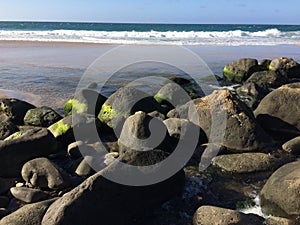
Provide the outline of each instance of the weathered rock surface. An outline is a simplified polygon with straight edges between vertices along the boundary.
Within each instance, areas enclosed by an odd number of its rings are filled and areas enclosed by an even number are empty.
[[[263,225],[264,223],[264,219],[256,215],[250,214],[245,214],[237,211],[211,206],[203,206],[199,208],[198,209],[194,215],[193,224],[194,225],[230,225]]]
[[[264,186],[261,192],[261,201],[263,208],[266,212],[271,213],[275,216],[295,216],[295,217],[300,215],[300,161],[296,161],[283,166],[273,173]]]
[[[0,141],[0,176],[5,177],[18,177],[20,174],[23,165],[28,161],[37,157],[47,156],[57,151],[57,143],[55,139],[51,133],[47,129],[43,128],[34,128],[19,134],[8,140]]]
[[[269,154],[261,153],[244,153],[240,154],[235,154],[223,155],[215,157],[212,161],[213,165],[220,168],[225,171],[231,173],[249,173],[265,171],[270,171],[274,170],[280,166],[279,162],[276,158]]]
[[[23,125],[24,123],[23,121],[24,117],[28,110],[35,108],[35,106],[31,105],[31,104],[24,101],[12,98],[8,98],[4,99],[0,99],[0,112],[2,112],[6,114],[10,121],[17,125]]]
[[[0,120],[1,121],[0,124],[0,140],[3,140],[14,133],[19,131],[18,127],[16,125],[9,121],[2,121]]]
[[[299,78],[300,76],[300,66],[294,59],[286,57],[278,57],[280,58],[273,59],[270,64],[269,67],[270,70],[276,70],[280,71],[280,73],[287,76],[291,78]]]
[[[194,100],[194,104],[191,104],[189,110],[189,116],[190,120],[201,127],[207,135],[209,142],[222,145],[230,149],[238,152],[257,151],[271,145],[272,144],[272,140],[264,131],[256,121],[253,114],[247,106],[233,94],[227,90],[219,90],[212,93],[212,94],[205,97]]]

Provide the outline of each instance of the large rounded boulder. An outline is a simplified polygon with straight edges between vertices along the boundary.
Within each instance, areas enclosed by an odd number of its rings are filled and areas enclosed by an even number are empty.
[[[194,100],[194,104],[190,104],[189,115],[190,120],[201,127],[207,135],[209,142],[221,145],[238,152],[245,152],[262,150],[272,144],[272,140],[264,131],[256,121],[252,111],[234,94],[227,90],[215,90],[212,94],[205,97]]]
[[[267,212],[277,216],[285,216],[296,217],[300,215],[300,161],[296,161],[283,166],[273,173],[264,186],[261,192],[261,202],[264,210]]]
[[[294,59],[286,57],[278,57],[280,58],[273,59],[271,62],[269,66],[269,70],[276,70],[290,78],[300,78],[300,64],[297,63]]]
[[[293,83],[291,84],[285,85],[273,91],[264,98],[258,106],[254,113],[258,121],[265,130],[269,132],[286,141],[294,137],[299,136],[300,126],[300,107],[299,109],[300,101],[300,83]]]

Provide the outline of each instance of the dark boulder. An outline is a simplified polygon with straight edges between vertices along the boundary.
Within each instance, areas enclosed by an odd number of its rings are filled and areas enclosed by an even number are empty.
[[[23,120],[28,110],[35,108],[33,105],[24,101],[12,98],[8,98],[4,99],[0,99],[0,112],[2,112],[6,114],[6,115],[10,120],[12,122],[17,125],[23,125],[24,123],[24,121]]]
[[[9,121],[1,121],[0,124],[0,140],[3,140],[14,133],[19,131],[18,127],[16,125]]]
[[[275,138],[280,140],[284,142],[293,138],[300,135],[300,119],[299,121],[300,110],[299,106],[300,104],[300,83],[295,83],[291,84],[285,85],[275,90],[270,93],[263,99],[254,112],[257,120],[265,130],[269,133]]]

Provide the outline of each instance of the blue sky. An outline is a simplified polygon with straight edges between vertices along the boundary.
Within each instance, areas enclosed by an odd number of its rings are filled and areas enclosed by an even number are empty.
[[[300,24],[300,0],[249,0],[245,1],[235,0],[50,0],[46,1],[40,0],[2,0],[0,10],[0,21],[7,21],[13,20],[22,21],[67,21],[90,22],[122,22],[153,23],[245,23],[274,24]]]

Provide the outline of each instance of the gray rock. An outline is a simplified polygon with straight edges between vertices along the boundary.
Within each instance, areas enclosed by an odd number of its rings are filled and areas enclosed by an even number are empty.
[[[176,107],[176,108],[171,110],[167,113],[167,117],[170,118],[175,118],[188,119],[188,113],[190,105],[191,103],[192,105],[193,101],[189,101],[189,102],[181,106]]]
[[[9,121],[2,121],[0,120],[1,121],[0,124],[0,140],[3,140],[14,133],[19,131],[18,127],[16,125]]]
[[[149,116],[159,118],[157,119],[165,120],[166,119],[164,114],[163,114],[158,111],[155,111],[148,113]]]
[[[188,94],[182,87],[175,83],[168,83],[162,87],[154,97],[160,104],[166,104],[175,107],[179,105],[182,105],[186,103],[191,100],[191,98]]]
[[[258,64],[257,60],[256,59],[244,58],[230,63],[225,66],[223,72],[223,78],[228,81],[240,83],[248,78],[255,72],[262,70],[262,69]]]
[[[296,155],[300,155],[300,136],[297,137],[288,141],[282,145],[282,149],[288,152]]]
[[[128,186],[113,182],[103,176],[115,173],[117,168],[115,162],[108,167],[92,176],[86,179],[83,183],[66,194],[49,207],[42,221],[42,225],[52,225],[65,224],[80,225],[84,224],[95,225],[101,224],[110,225],[119,225],[132,224],[134,219],[141,216],[146,212],[158,206],[173,197],[181,193],[184,183],[184,175],[182,170],[171,177],[161,182],[146,186]],[[148,161],[145,157],[142,161],[146,162]],[[133,158],[132,164],[136,164]],[[115,215],[118,211],[118,216]]]
[[[198,209],[194,215],[193,221],[193,225],[217,225],[215,224],[222,225],[263,225],[264,223],[264,219],[256,215],[252,214],[246,214],[236,211],[228,209],[216,207],[214,206],[203,206],[199,208]]]
[[[278,217],[271,216],[267,218],[265,224],[268,225],[297,225],[296,222],[295,222],[292,220],[286,218]]]
[[[0,225],[40,225],[42,221],[44,215],[49,206],[53,203],[55,199],[50,199],[52,200],[48,200],[41,202],[26,205],[14,212],[0,220]]]
[[[56,112],[52,109],[48,107],[42,106],[44,107],[36,108],[28,110],[24,118],[24,124],[27,125],[38,126],[43,127],[47,127],[55,123],[61,119],[63,118]]]
[[[283,166],[273,173],[264,186],[260,194],[261,196],[261,203],[263,210],[275,216],[281,216],[286,217],[295,216],[299,216],[300,214],[300,161],[296,161]]]
[[[246,105],[228,90],[218,90],[207,96],[206,97],[194,100],[194,104],[190,104],[189,117],[191,121],[202,128],[208,137],[210,143],[219,144],[237,152],[247,152],[256,151],[263,149],[272,145],[272,140],[264,131],[255,120],[254,115]]]
[[[241,154],[237,154],[223,155],[215,157],[212,161],[212,164],[217,167],[220,168],[225,171],[231,173],[249,173],[265,171],[270,171],[274,170],[280,166],[279,162],[276,158],[269,154],[259,153],[243,153]]]
[[[270,70],[276,70],[280,71],[280,73],[287,76],[291,78],[300,78],[300,66],[296,61],[291,58],[284,57],[280,57],[280,58],[273,59],[270,64],[269,67]]]
[[[143,112],[137,112],[126,120],[124,125],[118,142],[120,147],[120,151],[126,151],[126,149],[141,150],[152,150],[157,148],[168,151],[168,142],[170,137],[167,132],[167,128],[162,121],[156,118],[150,116]]]
[[[284,142],[293,138],[300,135],[300,119],[299,121],[300,109],[299,107],[300,103],[300,83],[295,83],[291,84],[285,85],[273,91],[264,98],[254,112],[257,120],[266,131],[271,134],[283,140]]]
[[[174,118],[170,118],[168,119],[163,121],[167,128],[169,135],[174,138],[186,141],[187,143],[192,142],[196,139],[196,143],[203,144],[203,143],[207,143],[207,139],[205,134],[203,130],[199,127],[189,121],[185,119]]]
[[[6,115],[10,120],[12,122],[17,125],[23,125],[24,123],[23,121],[24,117],[28,110],[35,108],[35,106],[21,100],[16,99],[12,98],[6,98],[4,99],[0,99],[0,112],[2,112],[6,114]]]
[[[95,172],[87,162],[83,159],[79,165],[78,166],[75,172],[78,176],[85,177],[87,177],[95,173]]]
[[[160,109],[159,103],[151,96],[146,93],[131,87],[123,87],[110,96],[105,102],[102,107],[98,117],[100,121],[106,124],[111,127],[115,127],[111,122],[113,119],[121,116],[127,118],[131,115],[138,111],[143,111],[147,113]]]
[[[45,188],[49,188],[54,190],[61,189],[68,187],[70,184],[70,180],[67,174],[66,174],[49,160],[46,158],[36,158],[24,164],[24,165],[22,169],[22,177],[26,182],[31,184],[34,187]]]
[[[57,143],[55,139],[51,133],[47,129],[43,128],[34,128],[23,133],[21,132],[16,135],[8,140],[0,141],[0,176],[5,177],[18,177],[22,168],[23,164],[32,159],[38,157],[47,156],[57,151]]]
[[[29,188],[23,187],[14,187],[10,189],[11,194],[17,199],[27,203],[32,203],[37,202],[43,200],[45,200],[50,197],[49,196],[41,190]]]

